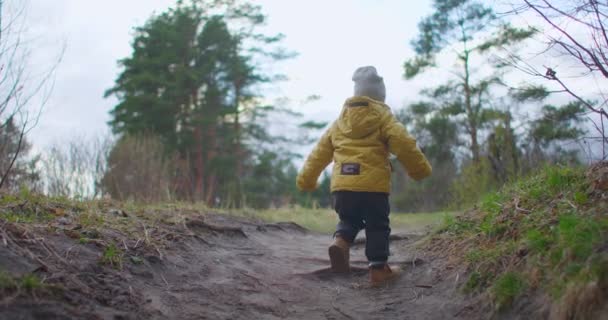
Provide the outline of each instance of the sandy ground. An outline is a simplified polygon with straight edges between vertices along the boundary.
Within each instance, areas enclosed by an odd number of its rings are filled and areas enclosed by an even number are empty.
[[[61,233],[41,231],[24,236],[17,228],[4,225],[3,233],[11,240],[5,245],[0,245],[0,267],[14,274],[34,272],[48,284],[61,286],[58,290],[45,289],[31,294],[16,293],[12,296],[1,297],[0,319],[434,319],[475,318],[457,287],[460,280],[456,271],[451,271],[443,261],[434,261],[416,251],[414,243],[422,237],[418,234],[394,232],[400,239],[391,241],[391,262],[403,268],[402,276],[393,283],[380,288],[371,288],[368,283],[363,243],[355,245],[351,251],[353,271],[347,275],[334,274],[328,270],[327,246],[332,240],[330,235],[313,233],[291,223],[266,224],[220,215],[207,215],[188,220],[182,231],[168,234],[188,234],[188,236],[171,236],[166,247],[157,250],[137,248],[138,243],[123,234],[125,251],[122,269],[99,264],[101,249],[93,243],[81,244]],[[26,241],[35,237],[44,238],[45,248],[41,248],[39,241]]]

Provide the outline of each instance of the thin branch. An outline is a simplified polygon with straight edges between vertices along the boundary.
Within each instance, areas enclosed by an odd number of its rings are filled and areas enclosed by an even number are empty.
[[[604,77],[608,78],[608,72],[601,63],[595,55],[587,48],[580,43],[575,39],[567,32],[559,26],[554,23],[550,18],[535,5],[531,4],[529,0],[524,0],[524,2],[530,6],[530,8],[537,12],[542,18],[554,28],[570,40],[575,46],[579,48],[583,51],[587,53],[591,59],[596,65],[598,69],[604,76]]]
[[[8,176],[12,169],[20,153],[22,146],[23,140],[25,133],[25,129],[28,121],[24,121],[22,129],[21,128],[17,149],[9,165],[0,180],[0,189],[3,189],[2,188],[8,177]]]

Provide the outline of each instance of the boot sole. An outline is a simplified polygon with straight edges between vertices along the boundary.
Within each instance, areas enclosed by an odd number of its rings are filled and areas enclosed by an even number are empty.
[[[340,273],[346,273],[350,272],[350,268],[347,262],[343,251],[340,247],[335,245],[331,245],[328,250],[330,259],[331,267],[332,271]]]

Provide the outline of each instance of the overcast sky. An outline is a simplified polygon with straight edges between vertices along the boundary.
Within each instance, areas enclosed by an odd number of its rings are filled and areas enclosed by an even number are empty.
[[[264,0],[259,1],[268,17],[268,32],[285,34],[284,47],[299,53],[297,58],[281,63],[280,68],[291,80],[278,86],[272,95],[288,97],[294,101],[299,101],[311,94],[318,94],[323,98],[315,103],[302,106],[296,102],[292,106],[312,119],[329,121],[337,115],[343,100],[352,93],[352,72],[361,65],[374,65],[384,78],[387,88],[387,102],[394,107],[400,107],[408,95],[419,91],[414,84],[406,84],[402,79],[402,64],[412,53],[408,42],[415,36],[419,19],[431,12],[430,1],[374,0],[315,0],[303,1]],[[116,61],[129,55],[133,28],[142,24],[155,12],[161,12],[174,4],[175,0],[107,0],[103,1],[81,0],[28,0],[27,16],[29,28],[28,34],[34,36],[36,48],[30,64],[42,71],[65,46],[65,53],[57,70],[55,87],[38,125],[31,134],[30,139],[39,148],[75,135],[95,135],[107,132],[108,111],[116,104],[115,98],[103,99],[103,92],[113,84],[119,72]]]
[[[359,66],[374,65],[383,77],[387,88],[387,102],[394,110],[417,99],[419,89],[445,83],[446,71],[435,70],[407,82],[402,78],[404,60],[414,56],[409,43],[416,35],[418,21],[432,12],[431,0],[406,1],[400,0],[310,0],[306,1],[258,0],[268,17],[268,34],[282,33],[286,36],[283,46],[300,54],[295,58],[275,66],[289,77],[289,81],[280,84],[270,93],[270,98],[287,97],[293,101],[291,107],[303,113],[306,118],[321,121],[331,121],[337,116],[344,100],[352,94],[352,73]],[[11,0],[26,2],[27,44],[33,53],[29,63],[34,73],[43,73],[65,47],[63,58],[57,69],[53,93],[36,128],[31,132],[29,138],[40,152],[50,144],[65,141],[75,136],[91,137],[110,133],[107,124],[110,118],[108,113],[117,103],[116,98],[103,99],[103,92],[112,86],[119,72],[117,61],[131,54],[130,44],[134,28],[143,24],[154,13],[162,12],[174,4],[176,0]],[[562,75],[567,68],[559,59],[545,55],[537,57],[538,65],[558,68]],[[587,81],[571,80],[571,84],[582,91],[597,90],[599,84]],[[322,99],[313,103],[302,105],[297,103],[312,94],[320,95]],[[534,17],[523,17],[520,21],[533,22]],[[520,79],[529,78],[520,73],[514,75]],[[570,97],[560,96],[561,103]],[[544,44],[537,43],[539,52]],[[454,62],[450,59],[448,67]]]

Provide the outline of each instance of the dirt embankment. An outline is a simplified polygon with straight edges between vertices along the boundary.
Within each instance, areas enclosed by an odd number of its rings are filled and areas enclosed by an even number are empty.
[[[420,235],[403,235],[393,239],[391,261],[404,269],[403,275],[397,282],[382,288],[370,288],[367,282],[366,264],[361,243],[355,245],[352,256],[353,272],[348,275],[333,274],[327,270],[326,248],[331,239],[329,235],[312,233],[292,223],[267,224],[221,215],[192,213],[167,223],[162,217],[152,220],[117,210],[110,210],[103,213],[131,228],[96,228],[79,225],[80,219],[67,215],[43,224],[18,224],[0,220],[0,267],[3,271],[4,284],[0,289],[0,318],[5,319],[443,319],[484,317],[471,311],[457,287],[462,281],[457,267],[443,260],[433,260],[419,254],[414,245]],[[166,212],[167,218],[176,213]]]

